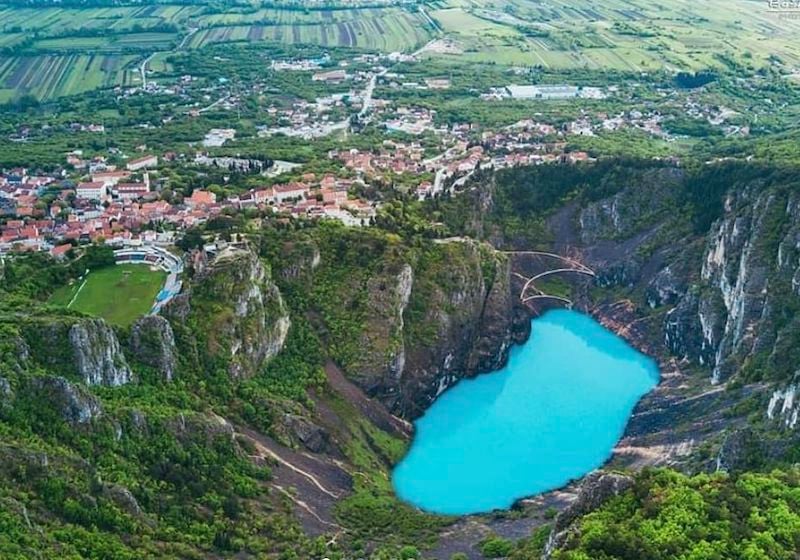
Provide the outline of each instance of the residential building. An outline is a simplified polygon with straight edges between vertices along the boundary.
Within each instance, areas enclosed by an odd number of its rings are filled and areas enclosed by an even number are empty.
[[[126,168],[130,171],[136,171],[149,168],[156,167],[158,164],[158,160],[157,156],[153,155],[148,155],[128,161]]]
[[[103,201],[107,196],[107,187],[105,183],[99,182],[81,182],[76,188],[76,196],[81,199]]]

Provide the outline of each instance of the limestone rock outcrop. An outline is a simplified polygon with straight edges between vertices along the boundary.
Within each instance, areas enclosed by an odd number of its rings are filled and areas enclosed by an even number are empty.
[[[448,265],[441,269],[423,268],[414,274],[403,323],[403,367],[395,369],[393,378],[386,379],[377,394],[394,411],[404,417],[413,418],[421,414],[437,396],[459,379],[494,370],[505,362],[508,349],[521,330],[525,331],[527,321],[516,322],[514,305],[510,285],[510,266],[506,257],[489,246],[470,241],[457,241],[441,246],[442,258]]]
[[[34,396],[42,405],[54,408],[65,421],[75,426],[87,424],[102,415],[102,408],[99,401],[85,389],[60,376],[43,376],[33,378],[30,382],[30,390]]]
[[[29,360],[66,377],[79,379],[88,385],[120,386],[131,382],[135,379],[114,330],[104,319],[92,318],[58,317],[27,320],[22,323],[21,328],[23,334],[25,362]]]
[[[197,347],[197,351],[209,361],[222,360],[230,375],[235,378],[247,378],[256,374],[282,349],[291,324],[287,307],[267,267],[252,250],[229,247],[212,260],[194,279],[186,295],[171,302],[163,312],[175,328],[189,328],[190,332],[184,339]]]
[[[122,351],[116,335],[111,327],[103,319],[87,319],[76,323],[70,328],[68,336],[74,353],[78,373],[87,385],[120,386],[131,382],[134,377]]]
[[[148,315],[137,320],[132,326],[129,344],[132,356],[140,362],[156,369],[161,373],[165,381],[172,381],[177,367],[177,351],[173,331],[169,322],[163,317],[156,315]]]

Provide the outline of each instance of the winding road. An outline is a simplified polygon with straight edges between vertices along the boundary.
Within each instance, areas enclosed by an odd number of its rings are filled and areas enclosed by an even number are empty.
[[[188,33],[184,36],[179,44],[173,49],[169,51],[156,51],[147,56],[141,64],[139,70],[142,82],[142,88],[146,90],[147,84],[147,67],[150,62],[157,54],[171,52],[177,52],[183,49],[188,41],[200,28],[190,28]]]

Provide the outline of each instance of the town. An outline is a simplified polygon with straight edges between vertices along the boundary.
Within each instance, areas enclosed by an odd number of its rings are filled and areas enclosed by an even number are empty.
[[[138,153],[125,154],[113,148],[88,154],[81,150],[65,153],[63,165],[49,172],[20,168],[0,171],[0,254],[22,251],[48,251],[58,257],[77,244],[101,242],[115,246],[154,242],[171,244],[182,232],[223,214],[246,210],[296,219],[334,219],[350,226],[370,225],[379,210],[382,197],[362,194],[390,189],[421,200],[463,188],[476,169],[588,161],[593,159],[586,150],[576,149],[574,139],[631,130],[669,143],[679,137],[664,128],[665,117],[659,111],[634,109],[615,113],[581,108],[574,119],[560,123],[538,112],[509,125],[492,127],[476,123],[441,123],[434,108],[396,102],[380,95],[404,90],[441,92],[451,88],[451,80],[444,77],[413,81],[389,68],[393,63],[414,64],[414,55],[395,53],[387,55],[362,55],[334,64],[328,55],[316,58],[272,60],[273,72],[302,74],[314,84],[334,92],[311,101],[302,99],[266,106],[267,119],[257,127],[258,138],[297,138],[310,143],[332,136],[342,136],[342,148],[327,150],[325,157],[336,166],[325,174],[305,171],[302,163],[218,155],[219,149],[237,145],[237,128],[209,128],[200,144],[188,143],[182,152],[150,153],[146,145],[138,146]],[[162,95],[190,105],[171,111],[191,120],[209,110],[233,113],[242,101],[243,93],[232,94],[223,82],[214,88],[214,95],[203,87],[200,102],[193,91],[194,77],[185,75],[175,84],[163,85],[151,80],[143,87],[119,88],[119,97]],[[618,89],[568,85],[528,86],[510,85],[479,94],[484,103],[505,99],[548,101],[602,100],[623,94]],[[163,196],[171,191],[167,171],[177,167],[202,177],[209,169],[230,171],[222,179],[228,183],[232,175],[248,174],[248,184],[223,194],[199,187],[186,196]],[[736,113],[726,108],[703,105],[687,96],[682,107],[687,114],[728,134],[747,135],[747,127],[727,124]],[[346,145],[366,127],[380,131],[383,141],[366,149]],[[102,123],[71,123],[72,131],[102,136],[108,132]],[[15,136],[21,143],[36,131],[24,127]],[[255,82],[253,92],[262,91],[264,85]]]

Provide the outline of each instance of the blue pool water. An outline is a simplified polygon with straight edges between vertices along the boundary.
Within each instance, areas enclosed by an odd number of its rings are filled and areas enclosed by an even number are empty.
[[[560,487],[602,465],[611,454],[637,401],[658,383],[658,370],[654,361],[636,350],[588,316],[574,311],[560,310],[548,312],[532,322],[532,336],[524,345],[512,348],[507,366],[498,372],[461,381],[445,392],[415,424],[415,435],[408,454],[394,470],[393,485],[400,498],[427,511],[444,514],[469,514],[510,507],[515,500]]]

